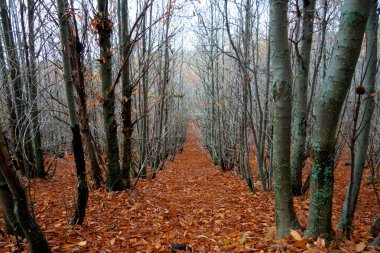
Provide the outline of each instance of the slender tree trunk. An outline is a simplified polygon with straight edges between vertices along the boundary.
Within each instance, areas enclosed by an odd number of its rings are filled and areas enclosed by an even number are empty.
[[[35,7],[35,0],[28,0],[28,20],[29,42],[30,70],[30,81],[31,79],[30,88],[31,114],[32,128],[33,129],[32,133],[36,165],[36,176],[42,178],[47,175],[44,169],[44,160],[43,156],[41,135],[40,131],[39,122],[38,96],[37,83],[37,69],[36,64],[35,41],[35,36],[34,23],[35,15],[34,17]]]
[[[20,66],[21,79],[24,83],[25,92],[30,99],[30,93],[31,77],[30,73],[31,67],[29,59],[29,50],[28,43],[26,37],[26,32],[24,16],[24,4],[21,0],[20,13],[20,18],[21,32],[16,24],[14,25],[17,39],[21,54],[19,68]],[[24,120],[22,121],[23,137],[23,151],[24,155],[28,162],[29,170],[28,177],[33,178],[38,177],[38,173],[36,169],[35,156],[35,150],[33,144],[33,134],[31,133],[30,124],[29,106],[28,99],[22,99],[24,115]],[[26,69],[24,76],[22,71],[23,65]],[[40,173],[43,178],[45,173]],[[14,3],[12,3],[13,7],[15,9]],[[16,14],[16,20],[18,17]],[[10,28],[11,30],[12,24]]]
[[[83,65],[83,52],[84,48],[79,38],[76,20],[75,13],[73,13],[73,24],[71,27],[69,24],[69,31],[75,30],[75,33],[71,32],[69,34],[69,40],[73,43],[69,43],[72,54],[71,57],[71,65],[73,77],[73,82],[77,92],[79,100],[79,116],[81,130],[83,137],[86,152],[90,163],[90,173],[94,184],[94,188],[97,189],[101,186],[102,180],[102,176],[98,160],[96,156],[96,152],[94,144],[92,140],[89,117],[87,107],[87,100],[84,75],[85,69]],[[73,5],[73,0],[71,0],[71,4]]]
[[[312,161],[311,190],[311,197],[308,224],[305,236],[315,238],[319,237],[329,239],[331,238],[331,225],[332,203],[334,180],[334,159],[336,139],[335,135],[339,117],[345,98],[350,86],[355,67],[360,51],[364,32],[369,13],[371,0],[355,1],[357,0],[344,0],[341,20],[336,42],[331,59],[329,68],[327,70],[323,87],[317,96],[317,102],[313,134],[311,142]]]
[[[20,170],[20,167],[23,167],[23,164],[19,164],[22,162],[22,156],[19,149],[17,147],[16,125],[16,116],[12,100],[11,98],[12,96],[9,86],[8,81],[8,71],[5,58],[4,55],[4,50],[3,45],[1,39],[0,41],[0,66],[4,66],[1,68],[3,79],[3,86],[5,90],[6,94],[6,99],[7,107],[9,114],[11,138],[11,142],[14,147],[15,157],[12,161],[16,169],[16,170]]]
[[[67,12],[68,8],[67,0],[57,0],[58,20],[59,18],[60,34],[63,59],[64,78],[66,90],[67,105],[68,105],[70,120],[70,126],[72,133],[72,143],[77,173],[77,200],[75,214],[71,224],[82,225],[84,221],[88,198],[88,189],[86,179],[86,172],[83,147],[80,131],[78,116],[75,108],[74,91],[70,59],[70,48],[69,44]]]
[[[273,146],[274,150],[273,157],[274,179],[275,207],[275,211],[277,234],[281,237],[288,235],[291,229],[301,228],[294,209],[291,188],[290,165],[291,120],[291,114],[292,110],[291,105],[292,98],[290,52],[288,42],[288,21],[287,16],[288,4],[288,0],[272,0],[270,7],[270,31],[271,55],[273,75],[273,98],[274,102],[273,137]]]
[[[8,233],[12,235],[18,235],[23,236],[22,228],[18,222],[16,217],[13,211],[14,207],[14,203],[13,199],[12,194],[1,172],[0,173],[0,206],[3,211],[3,217]],[[8,83],[6,82],[7,78],[7,71],[4,57],[3,46],[0,40],[0,64],[2,67],[2,80],[4,80],[3,86],[8,90]],[[11,101],[7,101],[10,102],[9,109],[11,115],[13,110],[12,107],[12,101]],[[9,91],[7,91],[7,95],[9,100],[10,100],[10,96]],[[10,130],[13,132],[15,129]]]
[[[255,97],[257,104],[256,115],[259,114],[256,118],[257,123],[258,127],[254,127],[253,112],[254,112],[253,107],[252,90],[251,85],[249,88],[250,92],[250,112],[252,133],[254,138],[255,148],[256,148],[255,153],[258,169],[258,176],[260,180],[262,190],[266,192],[266,179],[264,173],[265,162],[264,157],[264,149],[266,137],[265,128],[266,128],[265,115],[263,111],[260,93],[259,90],[258,71],[254,71],[253,76],[254,89]],[[256,39],[255,43],[251,43],[252,51],[252,61],[254,69],[259,69],[259,34],[260,33],[256,32],[255,39]],[[260,31],[260,15],[261,15],[258,11],[260,3],[256,0],[256,31]],[[265,99],[267,99],[269,94],[269,85],[265,91]],[[249,32],[252,33],[252,31]]]
[[[148,150],[147,146],[148,142],[147,143],[148,135],[148,122],[147,118],[148,104],[148,83],[149,79],[148,74],[149,57],[147,47],[147,36],[146,32],[147,26],[147,17],[144,13],[141,30],[143,34],[142,37],[142,55],[143,63],[140,67],[142,72],[142,90],[141,97],[142,95],[141,112],[141,122],[140,141],[139,164],[139,170],[141,170],[140,176],[143,178],[147,178],[147,168]]]
[[[363,173],[364,164],[366,159],[371,124],[371,120],[374,108],[374,98],[377,68],[377,27],[378,23],[377,4],[377,0],[372,2],[372,7],[370,16],[367,23],[366,32],[366,57],[365,61],[367,65],[366,73],[364,81],[365,89],[365,95],[358,95],[360,100],[363,96],[365,101],[362,102],[360,106],[359,118],[358,122],[360,123],[356,132],[358,132],[359,136],[354,136],[351,138],[357,138],[356,144],[353,148],[354,152],[353,171],[353,177],[350,182],[347,192],[339,222],[338,229],[346,233],[348,237],[349,237],[353,228],[353,221],[360,189]]]
[[[25,119],[22,124],[25,134],[22,134],[26,137],[23,141],[31,139],[32,142],[29,141],[25,142],[24,149],[24,154],[28,161],[29,162],[30,170],[27,176],[31,178],[37,177],[41,177],[42,178],[46,176],[43,170],[42,172],[37,171],[36,165],[35,161],[36,151],[34,147],[34,140],[35,142],[34,133],[30,133],[29,120],[29,115],[26,114],[29,105],[27,100],[23,103],[24,109]],[[29,48],[26,36],[26,32],[24,14],[24,4],[22,0],[20,7],[20,14],[21,34],[18,29],[16,25],[16,31],[18,35],[19,41],[20,46],[19,47],[23,49],[21,56],[21,60],[26,68],[26,72],[25,79],[22,81],[27,80],[24,85],[26,92],[31,99],[31,91],[30,86],[32,86],[31,66],[30,59]],[[41,164],[43,167],[43,161],[39,160],[39,164],[41,170]],[[42,156],[42,153],[39,153],[40,157],[39,158],[40,160]],[[33,101],[29,101],[30,103]],[[32,126],[33,128],[33,121]]]
[[[216,149],[216,121],[216,105],[215,88],[216,84],[215,65],[217,64],[215,61],[215,46],[216,42],[215,35],[216,31],[215,30],[215,4],[212,0],[210,8],[211,10],[211,16],[210,39],[209,44],[210,42],[210,72],[211,76],[210,99],[211,112],[210,117],[210,154],[213,161],[214,165],[218,164]]]
[[[100,64],[100,73],[102,85],[104,129],[106,138],[106,151],[108,168],[107,175],[107,184],[110,190],[115,191],[119,191],[125,188],[122,181],[122,176],[120,167],[118,142],[117,135],[117,125],[115,117],[115,92],[112,83],[112,58],[111,45],[112,23],[109,18],[108,9],[108,0],[98,0],[98,12],[96,15],[96,20],[97,22],[96,27],[99,36],[100,58],[99,60]]]
[[[309,82],[310,59],[313,35],[313,26],[316,0],[304,0],[303,13],[303,24],[301,42],[302,42],[300,52],[297,47],[296,52],[297,61],[296,66],[295,94],[294,113],[294,140],[293,151],[291,159],[291,170],[292,190],[293,196],[298,196],[302,195],[302,170],[304,165],[305,157],[306,132],[308,115],[307,114],[307,93]]]
[[[270,58],[271,52],[270,43],[268,43],[267,47],[266,72],[266,88],[265,95],[264,112],[263,119],[264,117],[263,128],[261,143],[261,147],[260,148],[261,150],[260,155],[261,153],[262,167],[258,169],[262,171],[260,173],[262,176],[261,180],[262,190],[266,191],[270,188],[269,183],[271,179],[271,177],[268,172],[267,169],[267,163],[266,154],[267,152],[266,147],[266,143],[268,132],[267,134],[268,126],[268,120],[270,116],[269,110],[270,98],[269,100],[270,92],[271,77],[270,72]],[[267,36],[268,41],[270,40],[269,37],[269,32]]]
[[[126,187],[129,188],[131,187],[130,176],[130,172],[133,165],[133,155],[132,136],[133,132],[132,117],[132,94],[134,87],[131,82],[130,77],[130,69],[131,43],[129,34],[128,13],[128,0],[121,0],[121,30],[122,52],[122,62],[126,61],[125,65],[122,71],[121,77],[122,87],[122,96],[121,107],[122,105],[123,143],[122,168],[121,169],[123,177],[126,183]]]
[[[15,43],[11,25],[11,20],[8,13],[8,8],[5,0],[0,0],[1,15],[1,19],[3,28],[4,40],[7,52],[8,58],[8,64],[10,67],[10,76],[13,81],[13,87],[14,101],[16,118],[15,124],[18,150],[21,146],[21,151],[25,151],[21,153],[23,164],[22,173],[28,176],[33,176],[33,168],[32,164],[33,160],[33,155],[28,157],[27,156],[33,149],[30,142],[23,142],[25,141],[22,137],[22,129],[23,123],[25,119],[25,105],[22,96],[22,86],[21,79],[20,64],[18,55]],[[28,125],[26,125],[24,130],[28,133],[30,132],[28,129]]]
[[[31,253],[50,253],[51,251],[43,233],[39,226],[36,223],[34,219],[29,211],[27,197],[22,185],[15,172],[12,168],[7,147],[5,142],[1,125],[0,126],[0,171],[4,178],[12,194],[14,202],[14,213],[17,219],[20,224],[24,234],[30,246]]]
[[[166,98],[166,89],[169,83],[169,69],[170,65],[169,52],[169,30],[171,18],[170,17],[171,13],[169,11],[167,18],[164,31],[165,35],[164,36],[164,61],[163,80],[162,78],[161,83],[159,98],[160,98],[158,118],[158,137],[157,135],[158,141],[157,154],[156,156],[153,170],[154,170],[152,177],[154,178],[157,169],[161,168],[162,160],[162,150],[161,152],[163,142],[163,138],[166,138],[162,134],[164,127],[164,113]],[[169,5],[171,4],[171,0],[169,0]]]
[[[251,0],[246,0],[245,15],[245,25],[243,43],[244,56],[243,63],[244,67],[242,68],[243,72],[243,112],[242,117],[243,133],[244,139],[242,140],[244,143],[244,149],[243,147],[244,152],[243,157],[244,155],[244,165],[246,172],[247,177],[246,180],[249,187],[252,192],[255,192],[254,183],[250,163],[249,158],[250,150],[250,146],[248,142],[248,114],[249,106],[248,108],[249,100],[249,91],[251,83],[252,78],[248,71],[250,54],[250,46],[249,44],[251,40],[252,35],[251,30]]]

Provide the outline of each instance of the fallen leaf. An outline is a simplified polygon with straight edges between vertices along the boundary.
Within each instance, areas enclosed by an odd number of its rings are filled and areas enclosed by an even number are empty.
[[[62,246],[63,249],[67,249],[72,248],[76,246],[76,244],[66,244]]]
[[[230,253],[230,251],[235,249],[236,247],[236,245],[227,245],[229,246],[225,246],[221,249],[223,249],[223,251],[229,251]]]
[[[294,243],[295,246],[299,248],[305,248],[307,243],[308,243],[308,239],[301,239],[303,240],[299,240]]]
[[[302,236],[298,233],[299,232],[295,230],[291,230],[290,233],[293,238],[298,241],[302,240],[303,239]]]
[[[240,244],[244,244],[246,242],[247,238],[246,234],[244,233],[242,236],[241,240],[240,238]]]
[[[81,241],[77,244],[80,246],[85,246],[87,243],[87,241]]]
[[[321,238],[318,237],[317,239],[318,240],[313,243],[318,247],[324,248],[325,246],[325,240]]]
[[[362,252],[366,247],[366,243],[362,242],[358,243],[360,244],[356,244],[356,252]]]

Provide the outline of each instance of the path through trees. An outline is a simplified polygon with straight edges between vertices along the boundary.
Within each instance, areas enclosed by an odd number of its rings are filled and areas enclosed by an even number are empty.
[[[51,180],[32,179],[31,183],[32,195],[35,202],[36,219],[43,229],[53,251],[62,252],[99,252],[166,252],[171,245],[184,244],[193,248],[195,252],[222,252],[226,251],[237,252],[255,252],[275,250],[284,247],[295,250],[297,244],[300,249],[306,249],[306,240],[294,245],[294,239],[290,238],[283,243],[279,243],[274,240],[275,229],[274,216],[274,193],[260,191],[253,194],[239,176],[231,172],[222,173],[218,166],[213,165],[205,150],[201,148],[197,139],[197,129],[192,123],[189,128],[187,141],[183,152],[177,156],[174,162],[168,162],[164,170],[159,171],[155,180],[142,179],[135,189],[121,192],[110,192],[103,188],[91,191],[86,221],[82,227],[69,225],[75,190],[74,162],[71,155],[59,161],[56,174]],[[372,208],[375,201],[370,185],[363,185],[360,195],[353,242],[348,241],[339,247],[351,250],[369,235],[367,231],[377,212]],[[346,188],[349,177],[342,162],[336,172],[337,184],[334,196],[333,227],[337,224]],[[308,197],[296,197],[295,206],[301,224],[305,226],[308,210]],[[8,252],[14,246],[11,237],[5,237],[0,243],[0,252]],[[260,185],[259,178],[254,183]]]

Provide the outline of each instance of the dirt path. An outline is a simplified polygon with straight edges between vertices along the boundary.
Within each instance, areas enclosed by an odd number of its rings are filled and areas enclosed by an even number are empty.
[[[255,195],[251,193],[243,180],[233,173],[222,173],[218,167],[213,165],[205,152],[199,145],[193,132],[194,128],[190,128],[188,139],[183,152],[177,156],[174,162],[168,162],[164,170],[159,172],[155,180],[140,180],[135,190],[115,193],[102,189],[91,192],[85,224],[82,228],[69,225],[75,193],[75,167],[71,155],[59,162],[56,173],[51,180],[33,180],[31,184],[31,195],[34,202],[37,221],[43,229],[54,252],[168,252],[170,246],[176,244],[184,244],[193,248],[194,252],[262,252],[274,251],[280,247],[287,247],[293,252],[293,246],[285,243],[279,244],[273,240],[274,228],[274,207],[273,192],[267,193],[259,191]],[[376,214],[374,207],[374,198],[369,185],[363,185],[364,198],[360,196],[355,241],[359,242],[369,237],[366,231]],[[340,185],[347,185],[346,172],[340,168],[335,190],[333,222],[336,224],[346,189]],[[295,198],[295,204],[300,222],[305,225],[308,208],[308,198]],[[0,252],[11,252],[15,248],[14,237],[0,237]],[[355,250],[355,242],[347,245]],[[303,251],[304,244],[299,251]]]

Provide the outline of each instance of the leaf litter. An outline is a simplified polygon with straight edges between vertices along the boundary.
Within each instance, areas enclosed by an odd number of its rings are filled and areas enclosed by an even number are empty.
[[[121,192],[110,192],[105,189],[91,190],[85,222],[83,226],[71,226],[70,222],[73,212],[75,189],[75,165],[71,154],[59,161],[55,175],[50,180],[33,179],[30,183],[31,193],[36,219],[45,234],[53,252],[86,252],[90,253],[113,252],[170,252],[174,245],[183,245],[194,252],[379,252],[377,248],[366,247],[372,238],[367,231],[378,214],[378,208],[372,186],[363,182],[355,218],[355,228],[351,242],[341,238],[328,243],[321,239],[313,241],[303,237],[301,231],[292,230],[288,238],[282,240],[276,239],[274,215],[274,199],[273,192],[257,191],[254,195],[250,192],[244,181],[233,172],[221,172],[219,168],[212,164],[206,153],[200,146],[195,135],[194,127],[191,127],[183,153],[179,154],[173,162],[168,162],[164,170],[159,171],[155,180],[147,179],[141,180],[135,189]],[[349,172],[342,161],[336,170],[333,215],[332,219],[335,228],[338,221],[349,179]],[[297,197],[294,201],[298,217],[302,225],[306,226],[309,203],[309,197]],[[0,252],[13,252],[17,249],[15,237],[0,234]],[[27,241],[23,240],[19,244],[24,246],[24,252],[28,251]],[[259,186],[259,181],[254,184]]]

